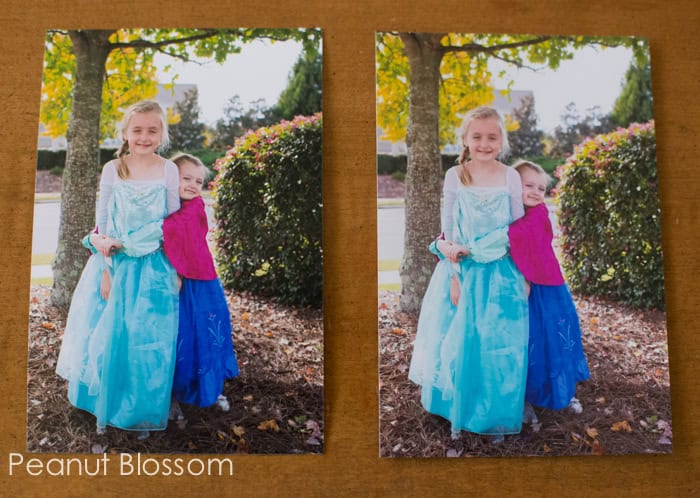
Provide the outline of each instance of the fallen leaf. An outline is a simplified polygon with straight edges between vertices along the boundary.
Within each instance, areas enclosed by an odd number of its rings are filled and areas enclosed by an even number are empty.
[[[275,432],[279,432],[280,430],[279,426],[276,420],[274,419],[270,419],[262,422],[256,427],[260,430],[263,431],[271,430]]]
[[[579,442],[583,439],[582,438],[579,434],[572,432],[571,435],[571,437],[573,441],[578,443]]]
[[[672,443],[671,439],[668,438],[664,436],[663,436],[658,440],[658,444],[665,445],[671,445]]]
[[[382,302],[380,305],[380,309],[384,310],[388,309],[388,307],[386,303]]]
[[[393,334],[398,335],[405,335],[405,331],[401,328],[393,328],[392,331]]]
[[[321,443],[317,438],[313,437],[309,437],[305,442],[306,444],[313,445],[320,445]]]
[[[632,432],[632,428],[627,420],[623,420],[613,424],[610,429],[614,432],[619,432],[624,431],[629,433]]]
[[[463,450],[458,450],[451,448],[447,450],[446,455],[449,458],[454,458],[462,456]]]
[[[50,322],[43,322],[41,325],[41,327],[46,329],[49,330],[53,330],[56,328],[54,324]]]
[[[552,449],[548,444],[544,443],[543,447],[543,451],[546,453],[548,453],[552,451]]]
[[[228,438],[228,436],[226,434],[219,430],[218,429],[216,435],[218,439],[222,441],[226,441]]]
[[[594,440],[591,445],[591,453],[595,455],[604,455],[605,451],[602,445],[598,440]]]
[[[95,443],[91,445],[91,453],[94,454],[101,454],[106,452],[107,446],[108,445],[104,445],[97,443]]]
[[[595,400],[597,404],[605,404],[606,400],[606,398],[604,397],[598,397],[600,398],[596,398],[596,400]]]
[[[248,321],[250,318],[250,314],[247,312],[245,312],[241,314],[241,320],[246,321]]]
[[[238,437],[240,437],[245,433],[245,429],[241,426],[234,425],[232,428],[232,432]]]
[[[320,437],[323,435],[322,434],[319,423],[313,420],[309,420],[307,421],[306,422],[306,429],[311,431],[311,435],[314,437]]]
[[[246,401],[253,401],[253,395],[247,395],[243,397],[243,400]]]
[[[668,438],[672,438],[672,429],[670,424],[664,420],[657,420],[659,421],[655,424],[659,429],[663,430],[663,436]]]
[[[598,436],[598,432],[597,429],[588,427],[586,427],[585,431],[588,436],[593,439],[594,439]]]

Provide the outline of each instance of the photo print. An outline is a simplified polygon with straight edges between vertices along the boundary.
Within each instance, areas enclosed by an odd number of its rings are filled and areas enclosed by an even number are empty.
[[[383,32],[376,36],[377,112],[380,455],[386,457],[540,456],[669,453],[673,449],[661,234],[649,46],[644,38],[622,37]]]
[[[290,454],[323,452],[323,381],[321,115],[322,36],[320,29],[231,29],[173,29],[49,30],[46,35],[38,144],[29,319],[27,449],[31,452],[66,453],[197,453]]]

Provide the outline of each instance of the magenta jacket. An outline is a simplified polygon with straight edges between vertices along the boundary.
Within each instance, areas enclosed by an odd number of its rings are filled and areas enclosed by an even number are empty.
[[[511,224],[508,231],[512,259],[519,270],[529,282],[542,285],[561,285],[565,283],[559,264],[552,248],[553,232],[546,205],[543,203],[533,207],[526,208],[525,215]]]
[[[179,210],[166,217],[163,223],[164,250],[167,257],[179,275],[185,278],[197,280],[213,280],[217,278],[212,257],[207,245],[206,236],[208,232],[208,224],[203,200],[200,196],[190,200],[183,200]]]

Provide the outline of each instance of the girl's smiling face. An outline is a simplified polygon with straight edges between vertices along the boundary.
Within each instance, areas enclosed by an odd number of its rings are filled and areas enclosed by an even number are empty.
[[[124,139],[128,141],[129,147],[130,154],[154,154],[162,141],[163,130],[160,116],[155,112],[136,112],[129,120],[127,128],[124,131]]]
[[[180,180],[179,193],[181,199],[186,200],[190,200],[200,196],[205,180],[205,170],[204,168],[189,161],[183,161],[179,167]]]
[[[536,171],[529,168],[523,168],[521,172],[521,177],[523,192],[523,204],[527,207],[533,207],[544,202],[547,183],[544,175]]]
[[[482,119],[475,119],[469,124],[467,132],[464,138],[465,142],[465,146],[469,148],[469,154],[472,160],[481,161],[486,161],[495,160],[502,149],[503,141],[499,124],[497,120],[493,118],[486,118]]]

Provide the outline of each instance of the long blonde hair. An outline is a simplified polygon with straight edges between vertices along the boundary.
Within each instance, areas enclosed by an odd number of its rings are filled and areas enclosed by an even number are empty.
[[[495,119],[500,129],[502,141],[501,149],[498,155],[499,158],[507,156],[510,150],[505,122],[499,112],[494,108],[487,106],[480,106],[473,109],[467,113],[462,122],[459,133],[459,139],[463,148],[458,160],[458,164],[460,165],[459,174],[460,181],[465,185],[471,185],[471,176],[466,168],[466,164],[470,157],[469,149],[466,144],[466,138],[471,124],[474,120],[481,119]]]
[[[126,160],[129,150],[128,142],[124,136],[130,121],[135,113],[148,113],[153,112],[158,114],[161,122],[161,136],[160,143],[157,150],[162,151],[167,149],[169,145],[169,138],[167,121],[165,113],[161,106],[157,102],[150,100],[145,100],[132,105],[126,110],[122,119],[117,126],[117,133],[122,139],[122,143],[114,154],[119,160],[117,171],[119,178],[124,179],[128,178],[129,172]]]

